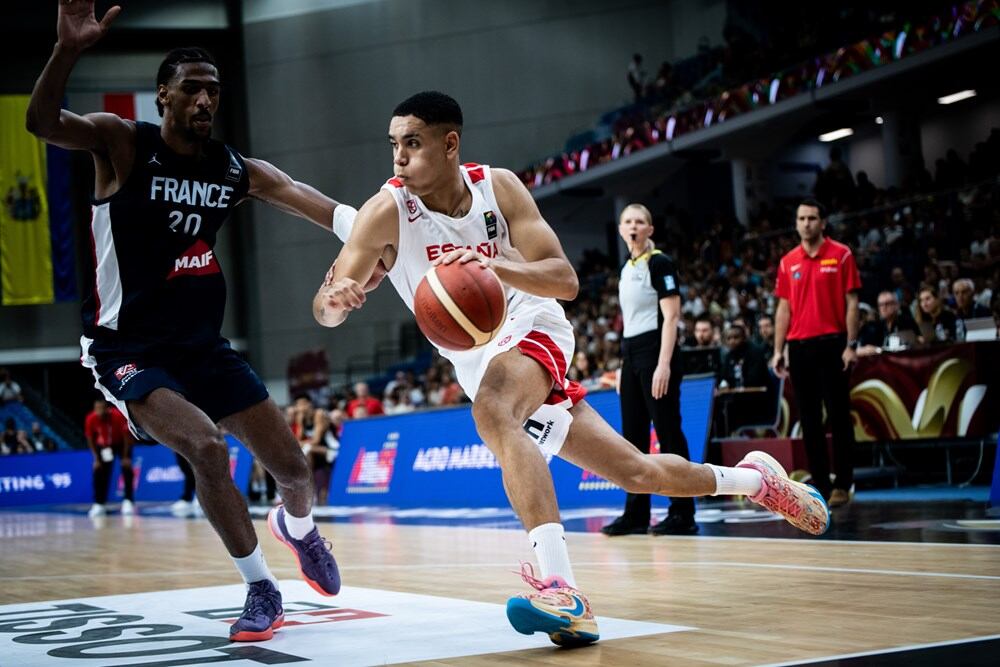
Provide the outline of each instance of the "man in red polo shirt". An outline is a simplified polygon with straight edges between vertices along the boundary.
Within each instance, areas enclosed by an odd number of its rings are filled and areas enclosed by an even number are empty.
[[[93,485],[94,503],[88,514],[92,519],[107,514],[106,505],[115,455],[120,458],[121,472],[124,484],[124,498],[121,510],[124,515],[134,514],[133,483],[133,470],[131,460],[131,450],[132,438],[125,418],[117,408],[110,406],[105,399],[97,399],[94,404],[94,410],[88,414],[85,420],[84,430],[88,445],[94,457],[93,468]]]
[[[797,208],[796,227],[802,243],[784,256],[779,264],[775,294],[779,299],[775,320],[775,351],[770,364],[776,373],[783,377],[790,373],[799,412],[803,436],[813,484],[834,507],[847,504],[853,482],[853,457],[855,441],[849,408],[849,371],[857,356],[859,274],[851,250],[845,245],[824,237],[827,216],[824,207],[816,200],[806,199]],[[824,402],[832,432],[835,482],[830,481],[830,467],[822,414]],[[785,368],[783,350],[787,339],[788,343],[788,369]]]

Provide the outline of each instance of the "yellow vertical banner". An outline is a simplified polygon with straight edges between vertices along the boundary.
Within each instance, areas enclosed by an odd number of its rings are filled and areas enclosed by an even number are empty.
[[[25,130],[25,119],[29,96],[0,96],[0,272],[2,276],[2,305],[46,304],[54,302],[53,279],[48,207],[46,192],[46,145]]]

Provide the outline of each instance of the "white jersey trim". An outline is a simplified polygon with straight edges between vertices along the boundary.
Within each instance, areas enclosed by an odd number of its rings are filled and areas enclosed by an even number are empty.
[[[110,202],[93,207],[92,226],[96,273],[95,288],[98,300],[97,320],[94,325],[113,330],[118,330],[118,319],[122,304],[123,292],[114,239],[111,226]]]

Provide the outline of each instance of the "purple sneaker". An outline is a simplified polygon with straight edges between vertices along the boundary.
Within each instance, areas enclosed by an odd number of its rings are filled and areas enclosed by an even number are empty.
[[[283,505],[272,509],[268,515],[268,525],[273,535],[290,549],[296,557],[302,577],[316,592],[326,596],[334,596],[340,591],[341,581],[336,562],[331,552],[330,542],[323,538],[315,527],[300,541],[290,536],[285,524],[285,510]]]
[[[283,625],[284,620],[281,594],[269,580],[263,580],[248,584],[248,590],[243,612],[230,629],[230,641],[249,642],[268,640],[272,638],[274,631]]]

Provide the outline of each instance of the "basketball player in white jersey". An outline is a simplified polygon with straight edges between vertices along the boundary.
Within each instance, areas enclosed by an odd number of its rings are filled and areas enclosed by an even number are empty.
[[[498,461],[509,500],[527,530],[539,564],[539,578],[529,563],[522,566],[522,577],[535,591],[509,599],[506,614],[516,630],[525,634],[544,631],[556,645],[576,646],[597,641],[599,634],[589,602],[578,589],[568,555],[552,480],[544,454],[556,455],[599,474],[630,492],[680,496],[745,494],[807,532],[818,534],[827,529],[830,516],[821,496],[811,487],[790,481],[780,465],[764,453],[751,453],[736,469],[696,464],[674,455],[644,455],[617,433],[583,400],[584,390],[564,377],[574,351],[574,333],[557,299],[570,300],[576,297],[579,281],[555,234],[542,217],[528,191],[512,172],[458,161],[463,114],[455,100],[439,92],[424,92],[407,99],[395,108],[388,130],[395,176],[353,216],[346,206],[337,207],[333,229],[347,242],[314,299],[314,316],[323,326],[336,327],[365,302],[365,291],[378,283],[383,270],[411,311],[414,291],[428,269],[436,263],[475,262],[494,270],[506,287],[509,316],[495,339],[482,348],[463,352],[439,351],[455,365],[458,382],[473,400],[472,412],[479,433]],[[554,421],[551,431],[533,438],[522,425],[533,415],[540,422]]]

